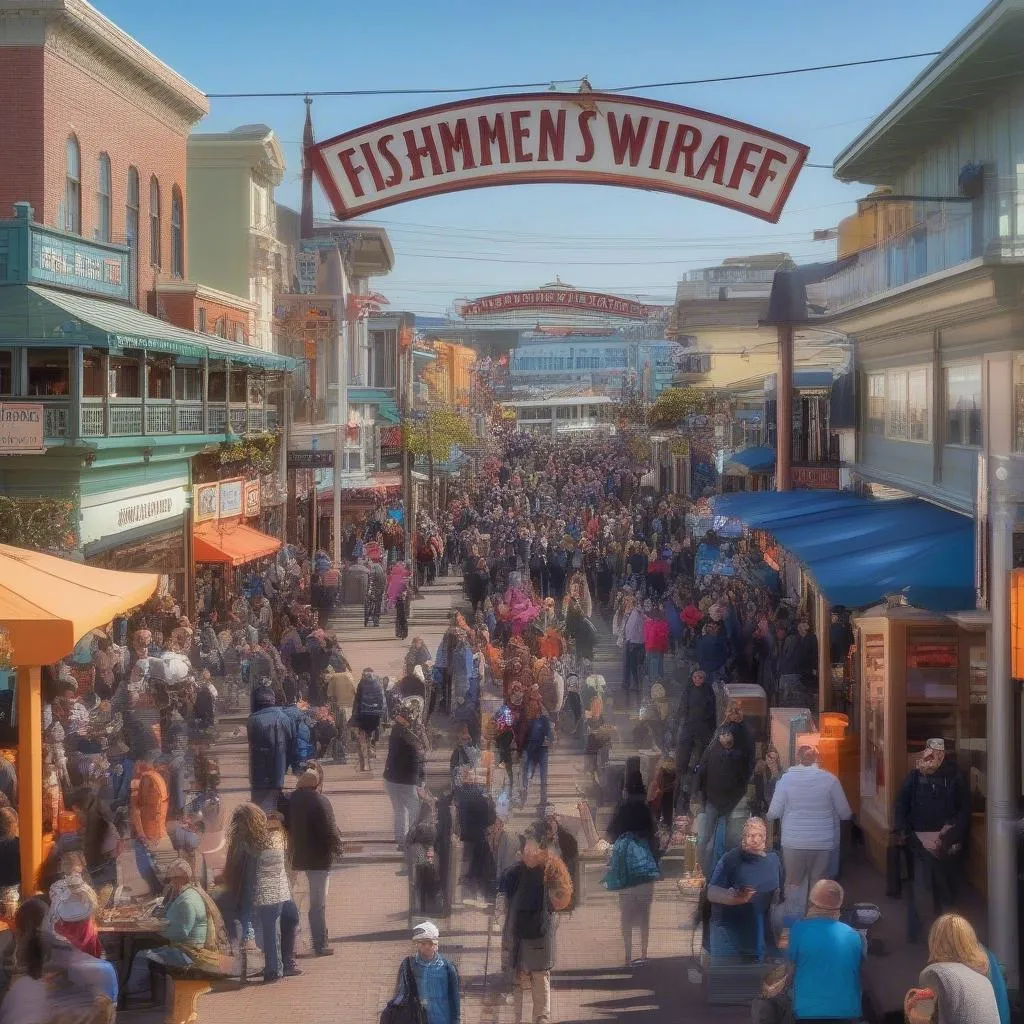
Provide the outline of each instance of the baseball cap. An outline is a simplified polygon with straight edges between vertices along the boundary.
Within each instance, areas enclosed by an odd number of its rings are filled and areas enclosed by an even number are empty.
[[[413,930],[412,937],[413,941],[430,941],[437,942],[439,939],[439,931],[437,927],[433,922],[425,921],[415,926]]]

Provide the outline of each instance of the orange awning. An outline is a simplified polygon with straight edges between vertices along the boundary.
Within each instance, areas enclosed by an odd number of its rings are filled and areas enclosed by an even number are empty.
[[[86,633],[143,603],[156,591],[159,581],[158,575],[107,570],[20,548],[0,544],[0,625],[9,633],[14,663],[19,666],[51,664],[70,653]]]
[[[195,527],[193,549],[194,561],[198,563],[211,563],[238,566],[276,553],[281,548],[281,541],[239,522],[226,523],[220,522],[209,522]]]

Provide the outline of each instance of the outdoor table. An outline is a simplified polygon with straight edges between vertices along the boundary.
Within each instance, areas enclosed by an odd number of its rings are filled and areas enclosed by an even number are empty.
[[[119,950],[118,991],[118,1009],[125,1009],[127,982],[134,957],[143,950],[167,944],[162,932],[165,921],[151,917],[142,917],[138,919],[117,920],[106,923],[98,923],[98,930],[101,940],[106,940],[116,944]]]

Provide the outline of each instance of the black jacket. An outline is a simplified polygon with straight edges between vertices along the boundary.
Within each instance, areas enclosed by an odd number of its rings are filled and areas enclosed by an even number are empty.
[[[290,719],[281,708],[273,706],[260,708],[249,717],[248,728],[250,780],[253,789],[283,789],[288,762],[288,756],[294,742],[295,730]]]
[[[608,841],[613,843],[621,836],[630,832],[639,839],[646,841],[656,859],[660,858],[660,848],[657,840],[654,817],[644,796],[628,796],[618,804],[606,832]]]
[[[716,739],[710,744],[697,769],[698,788],[705,795],[707,802],[716,808],[720,814],[728,814],[734,809],[746,792],[749,779],[748,762],[745,752],[734,748],[727,749]]]
[[[915,769],[908,774],[897,795],[894,808],[894,826],[897,832],[905,833],[926,832],[937,832],[947,825],[953,826],[943,839],[946,849],[955,844],[963,844],[967,837],[970,822],[971,808],[969,794],[966,780],[958,770],[955,759],[947,755],[942,764],[933,775],[926,775]]]
[[[340,842],[332,806],[328,798],[311,788],[297,789],[288,797],[285,808],[285,821],[288,832],[293,866],[296,871],[329,870],[340,847]]]
[[[681,735],[710,737],[716,728],[717,720],[716,700],[713,687],[706,682],[700,686],[696,686],[690,681],[684,690],[680,701],[679,712]]]
[[[425,750],[423,745],[415,734],[406,726],[397,723],[392,729],[389,741],[389,747],[383,776],[385,780],[396,784],[421,786],[425,779]]]

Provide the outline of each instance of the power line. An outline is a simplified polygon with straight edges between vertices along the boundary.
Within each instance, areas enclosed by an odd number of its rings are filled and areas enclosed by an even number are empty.
[[[523,89],[545,89],[557,85],[579,82],[578,79],[523,83],[510,83],[488,86],[342,90],[310,90],[273,92],[207,93],[207,99],[337,97],[424,95],[443,95],[465,93],[502,92]],[[645,89],[656,89],[761,79],[880,64],[937,56],[942,51],[927,51],[882,57],[763,72],[674,81],[647,83],[596,90],[609,93],[621,93]]]

